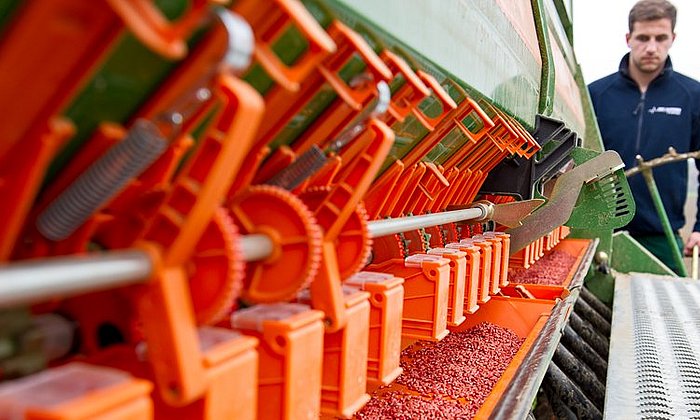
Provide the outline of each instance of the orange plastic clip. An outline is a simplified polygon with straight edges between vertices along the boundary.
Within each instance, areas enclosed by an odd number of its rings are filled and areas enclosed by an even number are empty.
[[[313,71],[323,59],[336,50],[336,44],[298,0],[271,0],[265,1],[249,0],[236,2],[232,8],[247,20],[253,28],[256,40],[254,54],[256,59],[270,76],[283,88],[290,91],[297,91],[305,78]],[[273,48],[274,43],[292,27],[293,27],[303,36],[308,47],[301,57],[297,58],[294,64],[288,66],[278,57]]]
[[[422,162],[426,167],[427,171],[421,179],[417,186],[417,189],[409,200],[410,204],[405,211],[415,214],[422,214],[433,203],[440,192],[450,187],[449,181],[445,177],[442,172],[441,168],[430,162]]]
[[[330,34],[338,46],[338,51],[327,59],[319,68],[321,74],[334,91],[342,100],[335,100],[295,142],[292,147],[297,153],[302,153],[314,144],[321,146],[330,140],[338,137],[342,132],[377,95],[376,84],[380,81],[389,81],[392,77],[391,71],[364,40],[361,36],[340,22],[335,21],[328,29]],[[369,80],[357,84],[347,83],[341,78],[340,73],[346,64],[353,58],[357,54],[366,65],[366,71],[370,76]]]
[[[373,220],[379,217],[383,214],[383,210],[392,193],[396,187],[404,170],[404,166],[402,161],[396,160],[378,180],[373,183],[364,198],[365,206],[367,210],[369,219]]]
[[[179,173],[172,188],[152,223],[145,231],[143,244],[153,255],[153,261],[163,261],[152,280],[138,289],[137,298],[140,317],[149,351],[159,356],[151,360],[157,385],[163,399],[174,405],[183,405],[201,397],[206,392],[207,384],[196,332],[196,321],[193,307],[191,286],[185,267],[195,251],[199,241],[206,231],[223,202],[228,188],[233,179],[250,144],[263,112],[262,97],[247,84],[230,76],[220,75],[216,81],[218,88],[216,92],[223,103],[221,113],[208,129],[198,148]],[[148,244],[156,244],[161,248],[155,252]]]
[[[402,74],[405,83],[392,94],[391,101],[383,120],[387,125],[391,126],[396,122],[403,122],[407,116],[413,112],[425,98],[431,94],[430,89],[425,85],[421,79],[408,65],[402,58],[388,50],[383,50],[380,56],[387,65],[392,73],[397,75]]]
[[[422,159],[448,134],[455,128],[459,130],[474,144],[478,143],[482,137],[495,125],[490,118],[479,105],[465,94],[465,99],[453,110],[429,133],[405,156],[402,159],[406,165],[411,165],[417,163]],[[471,115],[479,119],[482,123],[481,128],[473,133],[465,126],[462,120]],[[452,161],[452,156],[445,164],[445,168],[450,168],[461,160]],[[460,150],[457,154],[465,153]],[[465,147],[461,149],[469,149],[469,147]]]
[[[176,22],[169,22],[152,0],[106,0],[110,7],[120,16],[124,23],[140,41],[149,48],[164,57],[171,59],[181,59],[187,54],[187,38],[209,11],[208,0],[192,0],[188,12]]]
[[[414,115],[421,123],[425,127],[430,131],[434,130],[443,119],[453,110],[458,107],[455,102],[435,78],[431,75],[419,69],[416,74],[430,90],[432,95],[441,105],[442,111],[438,116],[430,117],[425,114],[417,107],[413,108],[412,111]]]
[[[403,372],[400,366],[401,336],[401,327],[403,307],[404,290],[403,286],[404,280],[391,274],[362,271],[346,280],[346,284],[359,287],[371,294],[369,301],[371,305],[370,316],[369,345],[367,369],[367,383],[371,386],[387,385],[392,382]]]

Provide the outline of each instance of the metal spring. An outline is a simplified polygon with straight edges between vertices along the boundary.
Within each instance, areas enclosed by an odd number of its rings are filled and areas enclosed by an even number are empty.
[[[159,156],[164,152],[168,144],[155,124],[140,118],[134,124],[125,139],[112,147],[80,176],[39,215],[36,224],[38,231],[49,240],[58,241],[67,238],[100,208],[122,190],[127,182],[141,173]]]

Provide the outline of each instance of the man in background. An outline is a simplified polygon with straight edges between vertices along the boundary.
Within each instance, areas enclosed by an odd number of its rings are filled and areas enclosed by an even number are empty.
[[[676,8],[667,0],[641,0],[634,5],[629,14],[629,32],[625,35],[630,52],[622,58],[618,71],[590,84],[589,89],[605,148],[617,151],[628,168],[636,166],[636,155],[647,161],[667,153],[669,147],[674,147],[679,153],[700,150],[700,83],[673,70],[668,53],[675,39]],[[635,216],[626,228],[633,237],[678,274],[680,268],[676,264],[648,189],[642,175],[629,178],[637,209]],[[676,240],[687,256],[695,245],[700,245],[700,219],[696,219],[692,232],[684,246],[678,231],[685,223],[684,208],[687,193],[688,171],[686,161],[655,167],[653,173]]]

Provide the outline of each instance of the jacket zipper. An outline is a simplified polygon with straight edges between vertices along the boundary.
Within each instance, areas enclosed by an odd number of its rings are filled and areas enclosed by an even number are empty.
[[[641,92],[640,100],[634,112],[635,115],[638,115],[637,133],[635,145],[635,153],[637,156],[640,152],[643,118],[644,112],[643,112],[645,100],[645,92]]]

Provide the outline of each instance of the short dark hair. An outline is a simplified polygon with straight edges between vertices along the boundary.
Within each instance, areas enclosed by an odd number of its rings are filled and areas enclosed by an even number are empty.
[[[634,5],[629,14],[629,32],[632,33],[634,23],[642,21],[650,21],[667,18],[671,20],[671,26],[673,31],[675,28],[677,11],[674,5],[666,0],[640,0]]]

